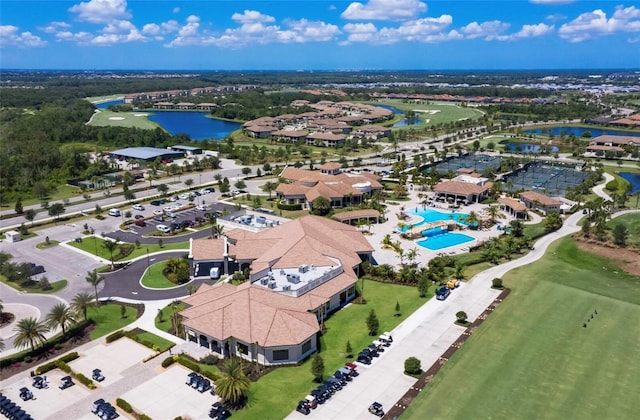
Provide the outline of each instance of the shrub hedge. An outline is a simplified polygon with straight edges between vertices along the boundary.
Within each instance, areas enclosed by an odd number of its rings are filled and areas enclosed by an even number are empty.
[[[132,413],[134,411],[133,410],[130,404],[126,401],[120,398],[117,398],[116,401],[116,405],[121,408],[126,412],[128,413]]]
[[[106,342],[109,343],[110,343],[119,339],[123,337],[125,334],[124,330],[119,330],[111,334],[106,337]]]
[[[284,210],[295,211],[302,210],[302,204],[288,204],[279,202],[277,205],[280,210]]]
[[[173,364],[175,361],[173,357],[171,356],[166,358],[162,361],[161,366],[164,368],[166,368]]]

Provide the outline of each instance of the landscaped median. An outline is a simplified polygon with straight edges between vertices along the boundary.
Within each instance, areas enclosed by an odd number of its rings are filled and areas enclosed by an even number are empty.
[[[79,241],[68,241],[67,245],[109,261],[119,262],[126,261],[141,257],[162,251],[181,250],[181,249],[188,250],[189,246],[189,241],[176,243],[158,244],[142,244],[138,245],[134,244],[104,239],[97,236],[88,236]],[[110,245],[104,245],[109,242],[116,244],[111,252]]]

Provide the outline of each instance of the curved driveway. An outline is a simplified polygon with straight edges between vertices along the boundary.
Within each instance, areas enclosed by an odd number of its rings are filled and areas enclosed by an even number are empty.
[[[149,262],[146,255],[130,263],[127,268],[103,275],[105,280],[103,289],[99,293],[99,297],[103,299],[120,298],[131,300],[149,301],[156,300],[175,299],[189,295],[187,288],[192,285],[200,285],[203,280],[195,280],[183,285],[166,289],[150,289],[143,287],[140,280],[147,269],[149,264],[153,264],[171,258],[180,257],[185,254],[185,250],[180,251],[171,251],[153,254],[149,256]]]

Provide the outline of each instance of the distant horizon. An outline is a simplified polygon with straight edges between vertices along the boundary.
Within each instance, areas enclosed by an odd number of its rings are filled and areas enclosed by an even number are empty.
[[[640,67],[630,68],[516,68],[488,69],[477,68],[473,69],[444,68],[438,69],[413,69],[409,68],[385,69],[368,68],[356,69],[262,69],[249,68],[243,69],[186,69],[134,68],[129,69],[123,68],[118,69],[114,68],[111,69],[107,68],[102,69],[96,68],[4,68],[0,65],[0,69],[4,71],[40,71],[63,72],[152,72],[163,73],[212,72],[247,72],[256,73],[263,72],[267,73],[276,72],[298,73],[329,72],[345,73],[364,72],[382,72],[386,73],[403,72],[423,72],[428,73],[451,72],[465,72],[469,73],[480,72],[492,73],[505,72],[586,72],[590,71],[597,72],[629,72],[640,73]]]
[[[576,69],[640,69],[640,6],[636,0],[455,0],[319,0],[313,1],[291,0],[200,0],[180,1],[138,0],[3,0],[0,18],[0,46],[2,50],[2,68],[44,70],[148,69],[208,71],[245,71],[265,69],[277,71],[396,71],[402,69],[435,69],[439,71],[491,70]]]

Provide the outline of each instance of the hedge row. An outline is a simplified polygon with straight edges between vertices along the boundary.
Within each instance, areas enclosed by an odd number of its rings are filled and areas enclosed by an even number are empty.
[[[132,415],[133,417],[138,419],[139,420],[151,420],[151,418],[145,414],[135,412],[130,404],[126,401],[120,398],[116,398],[116,405],[122,409],[127,413]]]
[[[288,204],[279,202],[277,205],[280,210],[286,210],[293,211],[302,210],[302,204]]]
[[[28,361],[38,358],[44,354],[49,353],[53,349],[59,349],[63,343],[72,337],[80,335],[84,332],[84,329],[96,323],[92,320],[84,320],[70,328],[64,337],[60,336],[47,341],[41,346],[33,350],[17,353],[0,360],[0,368],[4,368],[20,362],[31,363]]]
[[[36,368],[35,373],[39,375],[50,371],[54,369],[58,368],[70,374],[71,370],[67,363],[72,361],[78,358],[79,356],[77,352],[72,352],[65,355],[60,358],[53,361],[47,363]]]
[[[126,335],[124,330],[119,330],[111,334],[106,337],[106,343],[110,343],[119,339]]]
[[[215,374],[207,370],[203,371],[197,363],[193,360],[188,357],[181,355],[174,355],[173,360],[179,363],[183,366],[191,370],[204,376],[213,381],[216,381],[218,378]],[[163,364],[168,361],[167,360],[163,361]],[[167,366],[171,364],[170,362]]]

